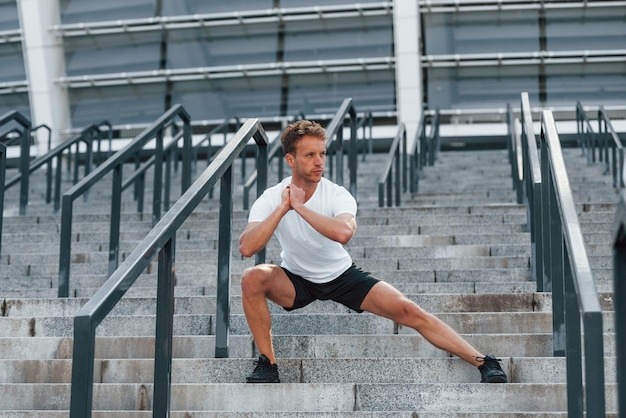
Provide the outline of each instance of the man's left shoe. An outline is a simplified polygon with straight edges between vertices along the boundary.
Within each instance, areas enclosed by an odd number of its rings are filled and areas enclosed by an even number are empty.
[[[501,367],[499,363],[502,359],[498,359],[492,354],[488,354],[484,357],[477,357],[477,360],[481,361],[482,359],[483,363],[481,366],[477,367],[481,373],[481,383],[507,383],[507,376]]]

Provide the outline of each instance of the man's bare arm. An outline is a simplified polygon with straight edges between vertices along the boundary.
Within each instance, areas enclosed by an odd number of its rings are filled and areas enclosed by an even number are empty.
[[[250,222],[244,229],[239,238],[239,252],[245,257],[251,257],[264,248],[269,241],[283,216],[290,210],[289,201],[289,192],[286,188],[283,192],[281,204],[272,212],[268,218],[260,222]]]
[[[321,234],[330,239],[338,242],[342,244],[347,244],[355,233],[357,224],[355,217],[351,214],[346,213],[340,214],[333,218],[318,213],[303,205],[295,209],[298,214],[303,218],[317,231]]]
[[[297,212],[307,223],[317,231],[326,237],[342,244],[347,244],[354,234],[357,226],[355,217],[351,214],[346,213],[338,215],[334,218],[317,213],[304,205],[304,190],[292,184],[290,187],[290,191],[289,195],[291,208]]]

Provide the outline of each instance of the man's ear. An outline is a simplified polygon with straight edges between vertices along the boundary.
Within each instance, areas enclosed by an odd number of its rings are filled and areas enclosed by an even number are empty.
[[[294,158],[295,158],[291,153],[287,153],[285,156],[285,159],[288,165],[292,168],[294,167]]]

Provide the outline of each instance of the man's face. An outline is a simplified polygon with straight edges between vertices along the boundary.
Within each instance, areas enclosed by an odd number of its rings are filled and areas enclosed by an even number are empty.
[[[323,175],[326,159],[326,145],[323,139],[311,136],[305,135],[298,140],[296,144],[296,150],[295,155],[288,154],[287,159],[290,166],[293,170],[293,174],[294,180],[303,180],[309,182],[319,182]]]

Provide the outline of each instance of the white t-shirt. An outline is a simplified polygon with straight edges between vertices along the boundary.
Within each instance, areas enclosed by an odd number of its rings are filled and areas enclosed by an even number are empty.
[[[280,221],[275,233],[281,247],[281,266],[298,275],[312,282],[319,283],[328,282],[336,278],[350,267],[352,263],[352,259],[341,243],[332,240],[327,238],[315,230],[299,215],[294,210],[290,210]],[[332,217],[344,213],[348,213],[356,216],[357,209],[356,200],[346,189],[322,177],[313,195],[304,205],[317,213]],[[291,177],[287,177],[278,184],[267,189],[255,202],[251,208],[248,219],[249,222],[260,222],[267,218],[276,208],[280,204],[282,192],[291,181]]]

